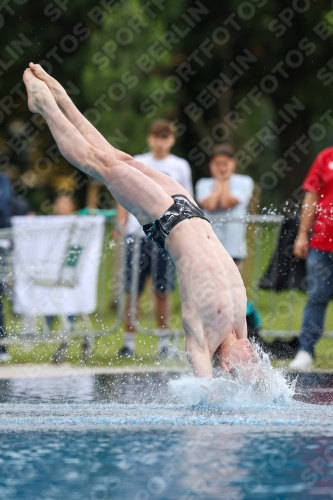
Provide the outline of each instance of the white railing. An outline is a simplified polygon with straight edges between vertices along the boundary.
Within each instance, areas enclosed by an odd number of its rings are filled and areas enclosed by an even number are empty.
[[[20,237],[15,236],[13,228],[0,230],[0,282],[5,284],[4,292],[9,303],[6,308],[7,338],[0,339],[0,343],[14,343],[65,342],[74,337],[82,337],[91,343],[93,338],[118,332],[123,323],[124,313],[124,274],[126,262],[126,236],[112,240],[113,223],[109,220],[106,226],[102,250],[98,265],[98,299],[95,310],[90,314],[75,314],[77,320],[73,323],[68,321],[69,310],[65,315],[61,309],[56,314],[60,319],[57,329],[50,329],[43,314],[32,314],[34,320],[26,327],[22,326],[23,315],[13,313],[19,272],[26,272],[32,291],[37,285],[54,290],[59,287],[75,289],[80,279],[90,279],[85,277],[84,261],[91,258],[86,248],[92,235],[88,229],[80,230],[74,218],[72,228],[66,232],[67,243],[62,245],[62,256],[54,262],[54,247],[62,237],[60,233],[56,236],[45,226],[38,228],[40,233],[37,238],[36,228],[30,230],[28,225],[14,231],[21,231]],[[276,315],[281,313],[281,294],[273,290],[263,291],[258,290],[258,282],[265,271],[276,247],[283,217],[279,215],[249,215],[243,218],[230,218],[211,217],[211,221],[226,224],[237,222],[246,224],[248,253],[242,273],[246,284],[249,298],[264,317],[264,328],[260,334],[273,337],[298,335],[300,330],[293,328],[295,303],[299,302],[299,311],[303,309],[307,296],[294,291],[285,292],[283,304],[284,327],[276,327]],[[153,306],[148,320],[143,323],[136,317],[140,253],[140,237],[136,236],[132,258],[132,277],[129,296],[130,305],[129,314],[136,331],[145,335],[168,336],[176,338],[183,335],[183,330],[172,325],[169,330],[160,330],[154,327]],[[39,250],[39,269],[34,262],[34,240],[42,238],[49,242],[52,240],[52,253],[50,245],[44,243],[44,253]],[[29,262],[29,257],[24,251],[30,252],[32,268],[22,270],[22,262]],[[110,313],[111,294],[116,308],[114,312]],[[325,336],[333,336],[333,332],[326,332]],[[42,261],[46,263],[44,267],[40,265]]]

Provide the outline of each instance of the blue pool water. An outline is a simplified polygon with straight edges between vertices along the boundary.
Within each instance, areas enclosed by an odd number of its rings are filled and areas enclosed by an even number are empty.
[[[207,385],[188,376],[155,374],[134,376],[126,375],[107,375],[0,380],[0,499],[32,499],[36,500],[71,499],[189,500],[204,499],[242,500],[333,499],[333,377],[329,375],[305,375],[298,377],[296,386],[276,372],[271,372],[262,385],[252,385],[222,377]]]

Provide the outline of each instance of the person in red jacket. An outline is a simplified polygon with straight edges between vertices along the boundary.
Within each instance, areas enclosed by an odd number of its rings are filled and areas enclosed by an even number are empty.
[[[302,205],[301,219],[297,238],[294,245],[294,253],[296,257],[306,259],[307,281],[307,288],[308,300],[304,311],[303,320],[300,336],[300,347],[296,356],[290,365],[291,369],[302,371],[311,371],[313,363],[314,348],[321,336],[323,331],[325,314],[328,303],[333,293],[333,146],[322,151],[316,158],[302,185],[306,193]]]

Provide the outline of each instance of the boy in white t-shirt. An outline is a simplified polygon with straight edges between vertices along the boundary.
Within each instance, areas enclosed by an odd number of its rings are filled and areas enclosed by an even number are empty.
[[[156,249],[155,245],[148,239],[137,219],[118,204],[117,209],[117,221],[122,230],[126,235],[126,254],[125,291],[129,293],[131,285],[134,246],[139,234],[140,253],[138,287],[139,298],[143,290],[148,277],[151,276],[155,299],[155,314],[158,328],[162,330],[170,327],[169,322],[171,311],[171,307],[169,295],[175,286],[175,272],[174,265],[167,250],[163,249]],[[192,176],[190,167],[187,161],[169,153],[175,143],[176,137],[175,129],[170,121],[160,119],[152,123],[149,129],[147,140],[150,152],[134,156],[135,159],[173,178],[193,196]],[[134,353],[135,329],[131,323],[129,313],[129,298],[127,298],[125,314],[125,335],[124,344],[118,352],[120,356],[131,357]],[[161,337],[159,341],[159,354],[165,356],[168,352],[168,337]]]
[[[209,164],[210,168],[211,178],[202,178],[196,184],[196,199],[199,204],[204,210],[208,220],[211,214],[221,216],[218,220],[212,219],[212,226],[218,238],[239,267],[241,267],[243,261],[247,254],[246,243],[246,223],[235,221],[228,222],[228,218],[241,218],[247,216],[249,203],[251,199],[253,191],[254,183],[251,177],[235,173],[236,166],[236,162],[233,156],[233,151],[230,145],[226,144],[217,146],[213,149]]]

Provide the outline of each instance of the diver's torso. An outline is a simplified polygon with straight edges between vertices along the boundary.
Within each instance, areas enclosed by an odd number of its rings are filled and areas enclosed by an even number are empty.
[[[218,239],[208,222],[198,218],[194,218],[180,222],[171,232],[166,241],[167,247],[176,266],[181,299],[184,324],[192,326],[188,329],[196,336],[204,335],[208,341],[209,347],[212,355],[231,330],[238,330],[245,320],[246,306],[246,295],[244,285],[239,272],[232,259]]]

